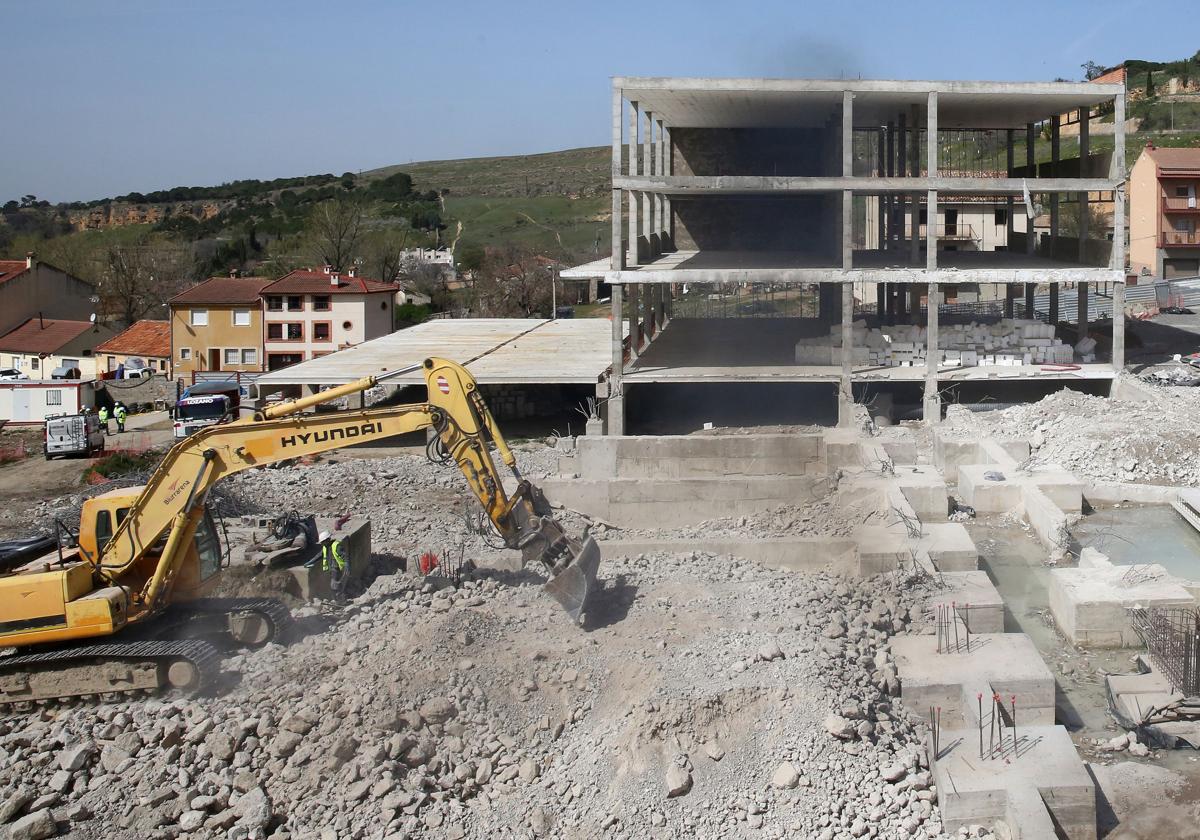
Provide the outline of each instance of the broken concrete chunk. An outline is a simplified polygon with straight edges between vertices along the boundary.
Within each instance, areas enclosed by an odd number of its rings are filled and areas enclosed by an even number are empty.
[[[692,786],[692,776],[685,768],[673,763],[667,770],[665,780],[668,797],[675,797],[685,795],[689,792]]]
[[[800,776],[799,772],[791,762],[785,760],[774,772],[771,782],[772,786],[778,789],[792,789],[798,786]]]

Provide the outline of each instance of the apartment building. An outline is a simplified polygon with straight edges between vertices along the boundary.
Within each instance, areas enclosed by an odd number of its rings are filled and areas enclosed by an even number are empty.
[[[170,353],[175,373],[183,375],[204,371],[253,372],[263,369],[263,319],[260,292],[272,280],[262,277],[231,277],[211,277],[170,299]]]
[[[1200,276],[1200,148],[1157,148],[1149,143],[1139,156],[1130,173],[1128,195],[1130,206],[1130,269],[1134,274],[1168,278]]]
[[[393,308],[399,290],[396,285],[358,276],[355,269],[340,273],[327,266],[320,270],[298,269],[260,289],[264,323],[264,347],[266,370],[276,370],[386,335],[393,330]]]
[[[959,314],[943,306],[946,289],[971,284],[990,286],[1004,297],[1003,316],[1076,323],[1071,336],[1090,332],[1095,292],[1120,313],[1124,307],[1124,88],[1121,84],[936,81],[615,77],[612,82],[612,256],[562,271],[563,280],[600,279],[612,287],[613,359],[604,394],[608,434],[621,434],[638,407],[669,399],[700,403],[715,414],[731,405],[830,404],[839,423],[851,423],[853,403],[883,392],[921,408],[936,423],[947,388],[984,381],[995,390],[1036,377],[1049,385],[1086,380],[1105,392],[1124,363],[1124,319],[1114,319],[1101,357],[1084,359],[1069,375],[1028,362],[984,359],[965,371],[939,345],[939,322]],[[964,249],[944,233],[948,209],[986,201],[1005,208],[1005,249]],[[963,170],[946,152],[977,139],[999,138],[1002,169],[984,176]],[[895,367],[871,364],[869,347],[854,347],[868,327],[910,336]],[[1105,157],[1091,154],[1089,125],[1098,110],[1114,113],[1115,152]],[[1088,229],[1090,198],[1100,193],[1114,194],[1113,231]],[[1051,222],[1045,239],[1014,232],[1014,216],[1043,206]],[[1080,113],[1079,156],[1065,159],[1059,140],[1063,113]],[[798,362],[803,342],[823,339],[827,364]],[[1051,136],[1051,161],[1043,167],[1036,162],[1035,140],[1045,131]],[[1063,227],[1062,205],[1079,203],[1080,230]],[[873,150],[866,165],[858,150]],[[1066,287],[1074,301],[1059,298]]]

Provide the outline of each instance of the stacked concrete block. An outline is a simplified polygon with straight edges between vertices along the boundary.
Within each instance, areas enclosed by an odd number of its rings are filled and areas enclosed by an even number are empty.
[[[943,367],[1011,366],[1073,363],[1076,349],[1056,338],[1054,325],[1023,319],[1005,319],[995,324],[953,324],[940,326],[938,343]],[[927,354],[927,336],[925,328],[917,325],[900,325],[880,329],[868,327],[864,321],[855,321],[852,328],[853,341],[852,360],[855,365],[882,367],[925,366]],[[796,345],[796,363],[802,365],[827,365],[840,363],[841,326],[831,326],[829,338],[821,336],[801,339]],[[1083,357],[1085,361],[1095,361],[1092,355]],[[1094,351],[1094,344],[1087,352]]]

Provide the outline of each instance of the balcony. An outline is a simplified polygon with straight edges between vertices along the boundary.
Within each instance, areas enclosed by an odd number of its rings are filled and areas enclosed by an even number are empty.
[[[972,225],[963,223],[952,224],[940,223],[936,225],[936,235],[938,240],[963,241],[974,241],[979,238],[976,234]],[[927,236],[928,224],[922,223],[919,227],[918,235],[922,240]],[[911,223],[905,227],[905,239],[911,238]]]
[[[1162,208],[1163,212],[1200,212],[1200,199],[1188,197],[1162,197]]]
[[[1191,248],[1200,247],[1200,233],[1194,231],[1192,232],[1167,231],[1160,234],[1159,243],[1159,247],[1164,248],[1183,247],[1187,247]]]

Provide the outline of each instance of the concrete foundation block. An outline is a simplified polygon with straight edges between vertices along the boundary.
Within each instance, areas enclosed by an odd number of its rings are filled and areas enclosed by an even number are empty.
[[[891,526],[865,526],[856,530],[853,535],[857,550],[857,574],[862,577],[893,571],[903,565],[913,563],[915,558],[909,546],[905,530],[899,525]]]
[[[1033,472],[1031,476],[1033,482],[1062,512],[1078,514],[1082,512],[1083,492],[1083,483],[1071,473],[1060,469],[1047,469]]]
[[[996,634],[1004,632],[1004,602],[985,571],[947,572],[940,577],[945,587],[930,595],[925,609],[936,614],[939,607],[954,608],[962,618],[963,622],[972,634]]]
[[[940,737],[941,754],[931,763],[945,832],[953,834],[974,824],[1005,824],[1012,838],[1096,840],[1096,788],[1065,727],[1045,724],[1023,724],[1019,716],[1015,747],[1011,728],[1003,728],[1005,753],[988,755],[988,732],[984,732],[984,759],[979,758],[979,733],[974,726],[957,730],[944,727]]]
[[[1094,548],[1084,548],[1078,568],[1051,570],[1048,586],[1049,608],[1059,629],[1076,645],[1100,648],[1138,647],[1142,644],[1131,624],[1127,610],[1136,605],[1146,608],[1194,607],[1196,602],[1180,582],[1157,564],[1133,567],[1115,565]]]
[[[903,636],[892,639],[892,650],[901,684],[901,695],[906,707],[921,712],[933,706],[942,708],[943,726],[949,728],[974,728],[978,719],[978,695],[983,695],[985,712],[988,707],[986,700],[995,692],[1006,700],[1015,696],[1020,719],[1030,724],[1053,725],[1055,712],[1055,681],[1030,638],[1020,633],[971,634],[971,651],[966,650],[965,637],[960,624],[960,633],[956,641],[952,630],[949,639],[943,642],[944,651],[949,644],[950,652],[939,653],[936,635]]]
[[[896,472],[896,483],[922,522],[944,522],[947,518],[949,510],[949,500],[946,485],[941,475],[932,467],[897,467]]]
[[[337,520],[331,517],[316,517],[318,531],[329,531],[332,538],[342,542],[341,548],[347,561],[346,566],[347,583],[356,583],[364,580],[369,572],[372,549],[370,520],[362,517],[353,517],[337,528]],[[286,585],[286,592],[302,600],[329,599],[335,595],[331,585],[330,572],[322,570],[319,558],[313,566],[300,565],[285,567],[281,570],[291,579]]]
[[[959,465],[958,472],[958,485],[960,497],[965,504],[971,506],[979,513],[1005,513],[1018,507],[1022,500],[1021,487],[1012,474],[989,464]],[[988,472],[1002,476],[1000,481],[989,480],[984,477]]]
[[[922,537],[918,542],[918,550],[927,555],[936,569],[942,572],[963,572],[974,571],[978,566],[978,551],[966,528],[959,523],[924,523]]]
[[[934,464],[942,473],[946,482],[956,482],[958,478],[957,471],[960,464],[979,463],[978,448],[975,440],[948,437],[943,430],[938,429],[934,431],[933,442]]]

